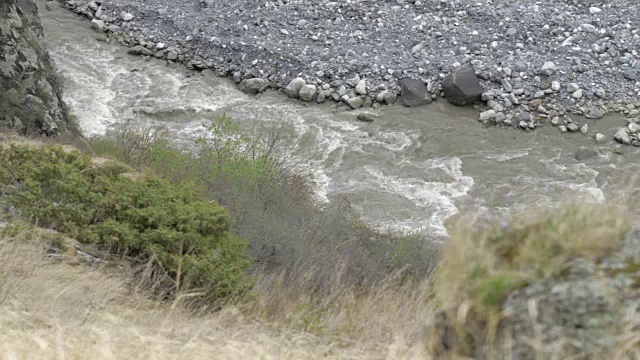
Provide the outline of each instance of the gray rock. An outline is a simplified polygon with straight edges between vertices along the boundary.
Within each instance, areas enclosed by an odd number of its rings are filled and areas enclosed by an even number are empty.
[[[289,83],[285,89],[285,92],[289,98],[297,98],[302,87],[306,85],[306,83],[304,79],[299,77],[294,79]]]
[[[317,96],[316,98],[316,102],[319,103],[324,103],[326,101],[326,97],[324,91],[320,91]]]
[[[571,122],[566,125],[566,129],[570,132],[575,132],[579,131],[579,126],[575,123]]]
[[[490,110],[488,110],[481,113],[480,114],[479,120],[482,121],[494,120],[496,117],[496,111],[492,109]]]
[[[316,94],[317,89],[315,85],[312,85],[308,84],[301,87],[298,95],[299,95],[300,99],[308,102],[313,100]]]
[[[104,21],[97,19],[93,19],[91,22],[91,29],[95,30],[96,31],[102,32],[106,30],[106,26],[104,22]]]
[[[360,97],[352,97],[354,98],[350,98],[346,101],[349,106],[353,109],[357,109],[361,107],[364,103],[364,99],[363,99]]]
[[[367,95],[367,90],[366,81],[363,79],[359,81],[355,87],[356,92],[360,95]]]
[[[606,140],[606,136],[600,133],[596,133],[594,137],[596,143],[600,144],[605,142]]]
[[[259,93],[263,91],[268,85],[267,80],[260,78],[254,78],[250,79],[246,79],[241,81],[239,85],[240,90],[248,94],[254,95]]]
[[[580,88],[580,86],[576,83],[571,83],[567,85],[567,90],[569,93],[573,93],[579,90]]]
[[[507,79],[502,79],[501,83],[503,88],[505,91],[506,92],[511,92],[513,89],[512,85],[510,83]]]
[[[167,60],[174,61],[176,61],[178,58],[178,53],[175,51],[169,51],[167,54]]]
[[[629,131],[633,134],[637,134],[640,133],[640,124],[636,123],[630,123],[628,126]]]
[[[394,104],[397,100],[397,95],[394,91],[388,90],[384,90],[378,94],[376,98],[378,102],[383,103],[383,102],[389,105]]]
[[[582,89],[578,89],[578,90],[572,93],[572,98],[577,99],[578,99],[582,98],[583,94],[583,90]]]
[[[584,124],[580,129],[580,132],[585,135],[588,133],[588,124]]]
[[[542,67],[540,72],[544,75],[548,75],[547,76],[554,74],[557,70],[557,69],[556,65],[552,62],[545,62]]]
[[[630,145],[631,143],[631,139],[630,137],[628,128],[621,128],[615,133],[614,138],[616,141],[625,145]]]
[[[428,92],[425,84],[421,81],[408,78],[406,78],[399,81],[399,84],[401,88],[400,102],[405,106],[410,107],[416,107],[432,103],[431,96]]]
[[[481,99],[481,96],[484,91],[474,70],[471,64],[465,64],[452,72],[443,80],[442,85],[446,99],[452,104],[460,106],[471,104]]]
[[[561,85],[560,82],[556,81],[553,81],[551,85],[551,89],[554,91],[559,91],[561,89]]]
[[[129,13],[124,13],[122,16],[123,21],[127,22],[131,21],[136,17],[133,14]]]

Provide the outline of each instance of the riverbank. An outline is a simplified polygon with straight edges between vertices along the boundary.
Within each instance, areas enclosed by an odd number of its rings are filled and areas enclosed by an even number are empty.
[[[601,4],[579,5],[546,1],[534,4],[500,1],[492,5],[476,1],[459,1],[455,3],[411,2],[308,2],[288,1],[257,3],[246,1],[238,3],[177,1],[168,6],[163,2],[130,0],[118,1],[61,0],[68,8],[93,20],[96,30],[107,32],[108,39],[130,47],[132,53],[184,63],[192,69],[213,69],[218,75],[232,77],[236,83],[242,83],[247,92],[256,93],[269,87],[284,90],[291,84],[295,91],[286,92],[305,101],[323,102],[332,99],[354,108],[393,103],[400,92],[398,81],[404,78],[414,78],[423,82],[427,102],[444,97],[443,80],[463,64],[471,63],[484,90],[480,102],[491,110],[480,119],[488,124],[512,126],[530,130],[548,123],[566,126],[562,131],[577,132],[583,128],[568,116],[576,113],[597,119],[611,112],[622,112],[633,118],[638,115],[640,84],[638,77],[640,36],[637,24],[633,22],[640,11],[630,0],[622,0]],[[301,78],[305,83],[292,84],[294,78]]]

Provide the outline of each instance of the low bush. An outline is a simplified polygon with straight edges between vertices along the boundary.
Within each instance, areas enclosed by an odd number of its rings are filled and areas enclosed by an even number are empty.
[[[37,149],[16,145],[0,150],[0,182],[6,190],[5,194],[22,216],[38,224],[72,236],[82,242],[96,245],[114,254],[130,257],[151,265],[153,278],[160,279],[159,290],[174,297],[185,294],[215,302],[223,300],[231,295],[242,293],[250,287],[251,281],[244,274],[250,262],[246,254],[246,244],[231,232],[231,220],[227,211],[215,202],[202,201],[200,196],[186,183],[177,186],[151,175],[140,181],[134,181],[122,175],[129,167],[116,164],[94,166],[90,157],[76,152],[67,152],[60,147],[46,146]]]

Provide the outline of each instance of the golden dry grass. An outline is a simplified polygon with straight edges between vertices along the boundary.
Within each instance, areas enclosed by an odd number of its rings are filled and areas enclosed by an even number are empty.
[[[262,302],[241,310],[231,306],[216,314],[196,315],[177,306],[149,301],[139,294],[131,294],[127,283],[128,279],[117,266],[89,267],[76,257],[49,259],[43,250],[41,236],[28,242],[21,236],[0,242],[0,357],[7,359],[316,359],[427,359],[424,342],[407,335],[407,330],[415,331],[414,326],[424,323],[400,294],[382,290],[375,295],[360,299],[351,293],[333,294],[333,299],[325,299],[323,312],[313,312],[300,306],[302,298],[282,299],[281,307],[272,313],[272,321],[285,321],[282,310],[291,311],[292,322],[300,320],[295,318],[321,314],[316,320],[317,328],[326,326],[326,331],[303,331],[296,323],[289,326],[275,326],[264,317],[265,306],[273,306],[284,293],[271,289],[261,296]],[[277,278],[263,278],[261,285],[274,284]],[[425,301],[415,296],[414,306]],[[291,307],[298,303],[298,314]]]

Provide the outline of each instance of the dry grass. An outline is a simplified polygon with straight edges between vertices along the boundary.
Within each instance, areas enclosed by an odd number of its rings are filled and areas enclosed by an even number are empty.
[[[628,226],[620,209],[592,206],[570,206],[556,211],[514,218],[506,229],[475,219],[456,226],[433,283],[429,281],[408,281],[402,272],[381,282],[364,288],[355,288],[342,279],[344,272],[339,264],[329,286],[310,287],[314,282],[314,272],[302,269],[258,277],[254,297],[246,302],[227,307],[216,314],[187,312],[181,305],[152,302],[141,293],[132,293],[126,272],[114,263],[91,268],[69,252],[64,259],[48,257],[41,245],[50,237],[48,233],[38,230],[30,241],[24,233],[0,241],[0,356],[9,359],[371,359],[430,359],[451,358],[449,353],[436,353],[430,341],[441,341],[433,336],[439,310],[457,306],[457,318],[463,322],[473,307],[480,304],[489,308],[485,297],[496,284],[486,279],[503,279],[514,276],[525,281],[552,273],[554,267],[574,257],[583,256],[601,256],[617,248]],[[634,327],[623,332],[619,352],[604,358],[619,359],[637,359],[640,336]],[[543,344],[537,339],[532,339],[532,347],[540,359],[558,358],[564,339],[558,339],[558,344]],[[530,310],[532,323],[536,322],[536,305],[534,301]],[[508,352],[495,358],[510,359]],[[483,272],[474,272],[479,266]]]
[[[277,289],[278,277],[262,278],[258,290],[263,292],[260,299],[241,309],[229,307],[218,313],[195,315],[177,306],[152,302],[137,294],[131,294],[125,273],[112,264],[93,269],[74,256],[52,259],[43,251],[46,234],[40,231],[28,242],[24,233],[10,239],[0,241],[0,318],[0,357],[10,359],[211,359],[428,359],[418,326],[424,329],[424,319],[428,319],[428,310],[420,292],[407,287],[402,294],[382,288],[378,293],[360,297],[350,291],[337,293],[340,288],[333,289],[321,303],[321,312],[305,308],[304,296],[285,298],[295,292],[295,287]],[[307,325],[316,324],[306,332],[296,323],[314,317]],[[273,326],[269,319],[275,322],[288,321],[287,326]],[[406,295],[412,295],[411,303],[406,302]],[[269,315],[268,308],[278,305]],[[283,315],[291,310],[291,317]],[[419,320],[416,315],[425,316]]]

